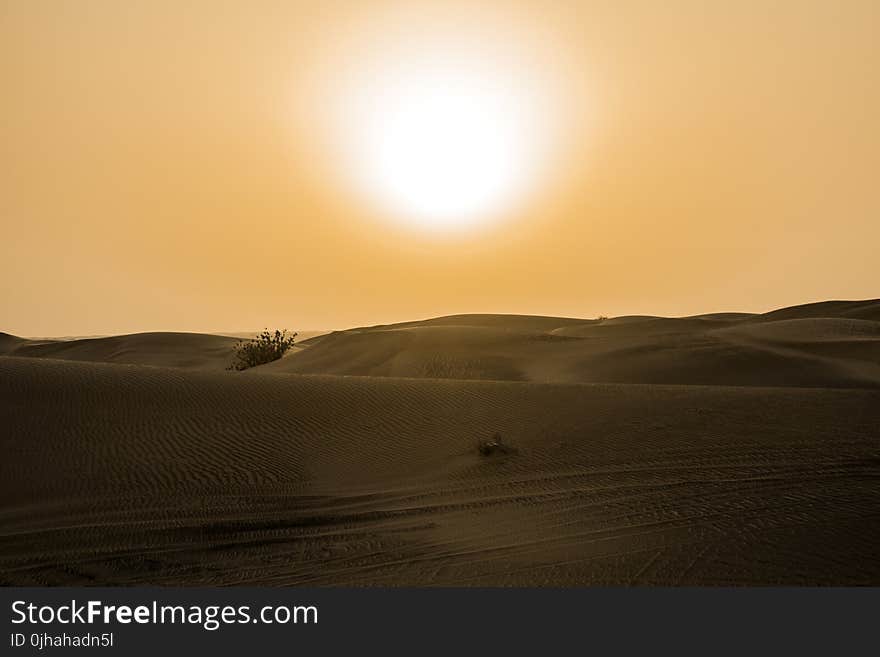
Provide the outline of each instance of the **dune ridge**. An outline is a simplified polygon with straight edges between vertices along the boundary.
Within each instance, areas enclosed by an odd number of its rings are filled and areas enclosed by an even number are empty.
[[[636,315],[598,320],[539,316],[475,314],[450,316],[303,336],[291,354],[280,361],[255,368],[251,372],[579,383],[596,382],[863,388],[880,388],[880,300],[830,301],[789,307],[761,314],[719,312],[681,318]],[[236,337],[187,333],[143,333],[102,338],[31,341],[6,334],[0,335],[0,355],[136,364],[199,370],[224,370],[232,363]]]
[[[722,313],[683,318],[632,316],[600,320],[575,320],[563,318],[490,315],[461,316],[335,332],[310,341],[294,356],[259,368],[267,372],[324,373],[344,375],[570,382],[666,383],[671,384],[880,388],[880,322],[869,319],[880,305],[877,301],[815,303],[759,315]]]

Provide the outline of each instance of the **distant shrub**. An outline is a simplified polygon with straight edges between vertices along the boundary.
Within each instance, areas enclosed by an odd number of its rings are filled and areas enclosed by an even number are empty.
[[[273,334],[267,328],[255,338],[248,341],[239,341],[235,348],[235,355],[236,361],[227,369],[239,371],[280,359],[293,345],[297,333],[288,334],[286,329],[280,331],[276,329]]]
[[[597,321],[602,322],[609,319],[609,317],[607,316],[601,315],[596,318]]]
[[[481,456],[486,457],[498,454],[508,454],[516,452],[515,448],[505,442],[500,434],[496,433],[489,439],[478,442],[478,452]]]

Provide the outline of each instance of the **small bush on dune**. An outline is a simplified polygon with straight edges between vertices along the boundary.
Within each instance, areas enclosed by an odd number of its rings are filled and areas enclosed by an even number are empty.
[[[486,457],[501,454],[511,454],[516,452],[516,449],[511,445],[505,442],[500,434],[496,433],[489,439],[478,442],[478,452],[481,456]]]
[[[276,329],[273,334],[267,328],[255,338],[248,341],[240,341],[236,344],[235,351],[236,361],[227,369],[239,371],[280,359],[293,345],[297,333],[288,334],[286,329],[280,331]]]

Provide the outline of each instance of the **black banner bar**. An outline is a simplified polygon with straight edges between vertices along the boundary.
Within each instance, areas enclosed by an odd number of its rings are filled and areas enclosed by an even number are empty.
[[[562,589],[449,589],[65,588],[3,588],[2,593],[5,636],[3,654],[24,655],[87,650],[124,655],[186,654],[237,655],[245,651],[326,654],[368,650],[367,654],[412,654],[445,652],[451,654],[555,654],[561,652],[630,654],[661,650],[701,654],[805,651],[846,654],[874,646],[880,589],[807,588],[693,589],[630,588]]]

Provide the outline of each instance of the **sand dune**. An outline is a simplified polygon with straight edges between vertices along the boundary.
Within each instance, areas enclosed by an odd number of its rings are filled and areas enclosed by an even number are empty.
[[[701,319],[727,321],[735,321],[747,319],[756,316],[756,313],[731,312],[717,312],[715,313],[708,313],[694,316],[690,319]]]
[[[13,348],[3,351],[6,355],[37,358],[47,358],[95,362],[107,362],[196,369],[221,370],[231,364],[234,345],[239,341],[234,337],[189,333],[155,332],[97,338],[47,341],[30,341],[19,338]]]
[[[355,329],[334,333],[309,342],[300,353],[260,368],[271,372],[580,383],[602,382],[821,387],[880,387],[880,322],[852,317],[872,313],[878,302],[828,302],[759,315],[721,313],[687,318],[632,316],[599,321],[544,317],[531,318],[481,315],[438,318],[422,322]],[[838,316],[819,317],[822,312]]]
[[[832,301],[791,307],[759,315],[744,313],[713,313],[678,319],[638,315],[599,320],[515,315],[458,315],[302,336],[295,351],[283,360],[257,368],[260,372],[577,383],[600,382],[819,387],[880,387],[880,300]],[[104,338],[33,342],[5,334],[0,337],[0,353],[17,356],[135,364],[205,370],[223,370],[232,362],[235,337],[184,333],[144,333]]]
[[[578,385],[356,377],[253,375],[39,359],[0,358],[0,423],[3,433],[0,575],[6,584],[449,584],[453,585],[712,584],[877,584],[880,580],[880,446],[880,391],[645,385]],[[497,432],[518,451],[499,457],[479,457],[476,442]]]
[[[0,473],[0,582],[8,584],[420,584],[433,585],[742,584],[880,584],[880,321],[871,319],[878,302],[830,302],[758,315],[718,313],[688,318],[629,317],[605,320],[470,314],[336,332],[304,340],[284,359],[243,372],[226,372],[235,338],[181,333],[152,333],[80,340],[34,341],[0,334]],[[513,449],[504,455],[480,456],[477,444],[497,434]]]
[[[722,335],[736,335],[753,339],[773,341],[792,344],[828,341],[873,340],[880,339],[880,321],[839,318],[800,318],[794,319],[770,321],[761,323],[748,323],[731,326],[723,331]]]
[[[6,333],[0,332],[0,355],[6,354],[16,349],[27,341],[22,338]]]
[[[800,305],[776,310],[754,317],[751,321],[772,321],[784,319],[813,318],[828,318],[832,317],[860,319],[880,321],[880,300],[850,301],[827,301]]]
[[[378,325],[367,329],[407,328],[426,326],[467,327],[494,328],[508,330],[523,330],[548,331],[556,327],[591,323],[596,320],[590,320],[570,318],[507,314],[465,314],[439,317],[416,321],[387,325]]]

